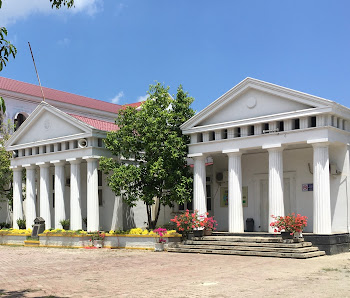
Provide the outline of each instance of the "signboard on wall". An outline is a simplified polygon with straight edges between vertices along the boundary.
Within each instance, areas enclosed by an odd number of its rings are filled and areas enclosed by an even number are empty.
[[[228,187],[221,187],[220,200],[220,207],[227,207],[228,205]],[[248,207],[248,186],[243,186],[242,189],[242,203],[243,207]]]
[[[305,192],[309,191],[313,191],[313,183],[309,183],[311,184],[302,184],[302,191]]]

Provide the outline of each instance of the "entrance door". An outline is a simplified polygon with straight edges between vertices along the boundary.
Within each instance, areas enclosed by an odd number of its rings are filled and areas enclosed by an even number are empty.
[[[268,232],[270,218],[269,217],[269,205],[268,201],[269,187],[269,181],[265,178],[261,178],[259,181],[259,190],[258,194],[260,197],[260,231]],[[291,185],[293,182],[294,176],[290,175],[284,175],[289,177],[284,177],[284,209],[285,215],[290,214],[294,208],[292,208],[293,203],[293,199],[290,198],[293,194]]]

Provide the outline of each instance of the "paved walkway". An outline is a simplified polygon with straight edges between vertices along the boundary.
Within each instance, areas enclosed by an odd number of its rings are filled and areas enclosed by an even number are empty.
[[[105,249],[95,250],[16,247],[0,246],[0,297],[7,297],[280,297],[350,297],[350,253],[304,260],[252,257],[211,255],[163,253],[134,250],[109,250]]]

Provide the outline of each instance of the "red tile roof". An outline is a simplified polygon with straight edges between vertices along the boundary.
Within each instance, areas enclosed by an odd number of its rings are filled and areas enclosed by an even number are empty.
[[[127,106],[138,108],[140,106],[145,102],[143,101],[141,102],[132,103],[128,104],[124,104],[123,107],[129,107]]]
[[[107,112],[118,113],[116,112],[123,107],[120,105],[107,102],[86,97],[65,92],[43,87],[44,94],[45,98],[56,101],[94,109]],[[38,97],[42,97],[41,91],[39,86],[6,78],[0,76],[0,89],[11,91]]]
[[[114,123],[100,120],[86,117],[78,115],[72,114],[68,114],[71,116],[97,129],[104,131],[114,131],[119,130],[119,127]]]

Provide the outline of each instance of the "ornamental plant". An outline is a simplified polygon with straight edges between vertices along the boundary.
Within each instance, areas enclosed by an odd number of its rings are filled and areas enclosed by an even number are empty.
[[[203,227],[204,225],[203,221],[200,220],[197,209],[192,213],[190,213],[188,209],[185,212],[179,215],[176,215],[171,221],[175,223],[177,231],[183,235],[183,236],[187,236],[188,233],[192,231],[196,228]]]
[[[158,238],[157,236],[156,242],[159,243],[164,243],[167,241],[163,238],[164,234],[165,236],[167,232],[167,229],[163,228],[158,228],[152,231],[154,232],[160,237]]]
[[[91,234],[91,238],[90,241],[99,240],[104,240],[105,236],[105,233],[103,233],[99,231],[98,231],[96,232],[95,232]]]
[[[303,228],[307,226],[307,222],[308,218],[306,216],[302,216],[299,214],[295,215],[295,213],[293,213],[286,216],[277,216],[271,215],[271,217],[276,220],[275,221],[270,223],[270,226],[274,228],[274,232],[280,232],[283,230],[288,232],[292,235],[297,232],[302,232]]]
[[[216,219],[215,221],[213,216],[211,217],[205,217],[203,220],[203,224],[204,224],[203,226],[205,230],[216,230],[217,223]],[[208,213],[205,214],[208,215]]]

